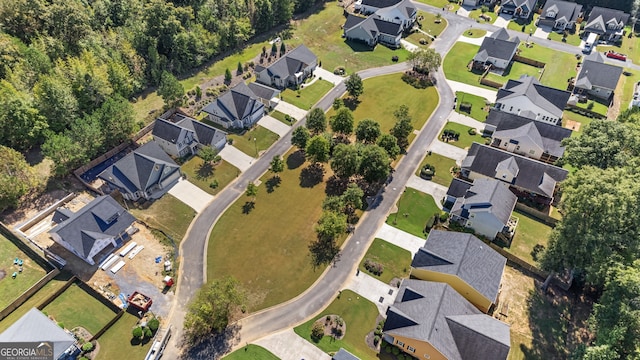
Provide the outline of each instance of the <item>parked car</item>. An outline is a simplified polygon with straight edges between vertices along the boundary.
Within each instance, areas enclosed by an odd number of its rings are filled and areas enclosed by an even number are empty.
[[[626,61],[627,58],[625,54],[618,53],[613,51],[609,51],[604,54],[609,58],[611,58],[623,61]]]

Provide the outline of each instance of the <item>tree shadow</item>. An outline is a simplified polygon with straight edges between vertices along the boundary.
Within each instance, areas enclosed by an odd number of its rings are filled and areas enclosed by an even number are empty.
[[[209,163],[203,162],[198,169],[196,173],[196,178],[200,180],[203,180],[208,178],[213,175],[214,171],[214,167]]]
[[[209,337],[202,339],[194,344],[187,344],[184,338],[179,345],[181,347],[186,349],[182,354],[181,359],[194,359],[199,360],[218,359],[231,352],[234,346],[238,344],[240,340],[239,333],[240,325],[236,324],[232,324],[227,327],[223,333],[219,334],[212,334]]]
[[[245,214],[249,214],[255,207],[255,202],[253,201],[246,201],[242,208],[242,213]]]
[[[272,193],[275,189],[276,188],[280,186],[281,182],[281,178],[276,176],[273,176],[265,183],[266,187],[267,193]]]
[[[344,193],[349,183],[348,179],[341,179],[334,175],[327,180],[326,185],[325,192],[327,196],[338,196]]]
[[[289,155],[286,160],[287,168],[291,170],[300,167],[305,161],[306,160],[304,152],[301,150],[297,150]]]
[[[309,246],[309,250],[311,254],[311,260],[314,268],[317,268],[323,266],[332,262],[340,250],[333,239],[327,239],[318,237],[316,241],[312,242]]]
[[[304,188],[311,188],[323,181],[324,174],[325,170],[321,163],[316,163],[310,165],[302,170],[300,174],[300,186]]]
[[[359,99],[348,96],[343,99],[344,106],[348,108],[352,111],[355,111],[359,104],[360,104],[360,100]]]

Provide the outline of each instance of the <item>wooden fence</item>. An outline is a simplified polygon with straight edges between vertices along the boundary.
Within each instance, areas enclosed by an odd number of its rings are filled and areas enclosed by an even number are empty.
[[[125,311],[124,309],[120,309],[120,311],[101,329],[95,334],[93,335],[89,341],[93,341],[96,340],[102,335],[113,325],[124,315]]]
[[[542,212],[518,202],[515,207],[516,209],[541,221],[548,225],[553,226],[557,224],[558,220],[554,218],[543,212]]]
[[[61,294],[69,288],[72,284],[78,280],[76,276],[74,275],[59,289],[56,291],[37,306],[37,309],[41,311],[48,305],[52,302]]]
[[[484,76],[480,78],[480,84],[492,87],[498,89],[500,89],[503,85],[504,84],[500,83],[490,80],[486,79]]]
[[[505,257],[512,266],[516,266],[530,272],[538,277],[542,282],[550,274],[521,259],[515,255],[492,243],[489,243],[489,246]]]
[[[546,63],[542,62],[536,60],[521,56],[516,54],[515,56],[514,54],[513,61],[515,61],[520,62],[538,68],[544,68],[546,65]]]
[[[9,315],[13,312],[13,311],[19,307],[38,291],[52,279],[60,273],[60,272],[56,267],[19,296],[0,312],[0,321]]]

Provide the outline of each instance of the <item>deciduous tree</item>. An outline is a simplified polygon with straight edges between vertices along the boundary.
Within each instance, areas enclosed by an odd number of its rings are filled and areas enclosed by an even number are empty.
[[[164,71],[161,76],[160,83],[157,92],[163,99],[167,107],[172,108],[181,105],[183,97],[185,92],[184,88],[180,82],[170,72]]]
[[[394,112],[394,116],[397,120],[395,124],[391,130],[391,134],[397,139],[397,144],[402,152],[405,151],[409,144],[408,139],[414,128],[411,122],[412,120],[409,114],[409,110],[406,105],[402,105]]]
[[[357,140],[362,142],[366,144],[375,143],[378,138],[381,134],[380,125],[379,123],[371,119],[365,119],[360,121],[356,127],[355,133]]]
[[[297,147],[302,150],[305,150],[308,142],[311,136],[309,131],[307,128],[300,126],[295,129],[292,134],[292,145],[298,146]]]
[[[384,149],[376,145],[366,145],[361,154],[360,168],[359,172],[365,180],[371,183],[381,181],[388,177],[390,170],[390,160],[388,155]]]
[[[38,188],[40,183],[32,167],[26,161],[22,154],[10,148],[0,145],[0,211],[10,207],[16,207],[19,203],[20,199],[31,190]]]
[[[352,112],[347,108],[340,108],[335,116],[331,120],[330,124],[333,131],[347,136],[353,133],[354,122],[354,118]]]
[[[312,162],[317,163],[327,162],[329,159],[330,146],[329,142],[326,137],[320,135],[316,135],[310,139],[307,145],[305,152],[307,156]]]
[[[281,156],[277,155],[272,158],[270,165],[270,171],[278,178],[279,178],[279,174],[283,171],[284,171],[284,162]]]
[[[383,148],[388,154],[391,159],[395,159],[400,153],[400,148],[398,145],[396,137],[390,134],[384,134],[377,140],[377,145]]]
[[[353,73],[345,82],[345,85],[349,96],[357,100],[361,94],[362,95],[364,88],[363,83],[361,77],[357,73]]]
[[[360,158],[358,149],[354,146],[343,144],[338,144],[334,149],[332,158],[330,162],[331,168],[336,176],[342,179],[347,179],[357,174],[360,163]]]
[[[310,111],[306,121],[306,125],[312,134],[316,135],[325,132],[326,130],[327,123],[325,114],[323,110],[319,108],[315,108]]]

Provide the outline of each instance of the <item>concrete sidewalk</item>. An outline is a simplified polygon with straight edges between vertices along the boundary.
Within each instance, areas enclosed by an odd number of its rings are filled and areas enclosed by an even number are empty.
[[[282,100],[280,100],[274,109],[285,114],[287,114],[293,117],[297,120],[301,120],[305,115],[306,117],[307,111],[299,108],[293,105]]]
[[[486,35],[478,38],[472,38],[464,36],[464,31],[463,34],[458,37],[457,41],[471,44],[480,46],[486,36],[490,36],[493,32],[487,32]]]
[[[330,356],[306,340],[299,336],[291,329],[286,330],[281,332],[275,333],[260,339],[253,343],[268,350],[282,360],[299,360],[303,359],[312,360],[331,360]]]
[[[403,231],[385,223],[384,223],[380,229],[376,233],[376,237],[384,240],[411,252],[412,256],[425,244],[427,238],[421,238]]]
[[[458,165],[460,165],[462,161],[467,155],[467,150],[448,144],[438,140],[434,140],[428,149],[433,152],[438,154],[449,158],[455,160]]]
[[[412,175],[407,182],[406,186],[431,195],[439,209],[442,210],[442,206],[441,201],[446,195],[448,188],[444,186],[440,185],[428,180],[423,179],[415,175]]]
[[[345,78],[341,76],[333,74],[331,71],[323,69],[323,68],[318,67],[314,70],[314,74],[315,74],[317,78],[322,78],[322,80],[325,80],[331,82],[334,86],[345,80]]]
[[[282,122],[268,115],[264,115],[257,123],[257,124],[277,134],[281,137],[285,135],[289,131],[290,127]]]
[[[463,83],[450,80],[446,80],[451,89],[454,93],[459,91],[480,96],[485,98],[492,103],[495,103],[497,94],[497,90],[492,90],[484,88]]]
[[[387,307],[393,304],[397,295],[397,288],[384,283],[369,275],[361,272],[359,274],[352,277],[345,286],[345,288],[353,291],[375,304],[378,308],[380,314],[382,315],[386,314]]]
[[[485,127],[485,123],[479,121],[473,118],[459,113],[453,110],[449,116],[448,121],[454,122],[460,124],[470,127],[475,128],[479,133],[483,132]]]
[[[230,163],[237,168],[242,172],[246,171],[250,167],[252,163],[255,159],[239,150],[231,145],[227,145],[220,151],[219,155],[226,161]]]
[[[205,209],[208,204],[213,198],[213,196],[204,191],[195,185],[184,179],[181,179],[167,192],[192,208],[198,213]]]
[[[403,39],[401,39],[401,43],[402,47],[411,52],[414,52],[418,50],[419,48],[419,47]]]

